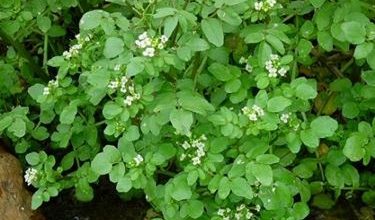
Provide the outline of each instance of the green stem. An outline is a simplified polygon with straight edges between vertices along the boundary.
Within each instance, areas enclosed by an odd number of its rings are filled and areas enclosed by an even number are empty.
[[[206,54],[203,59],[200,65],[194,75],[194,84],[193,89],[197,88],[196,87],[197,79],[199,75],[203,70],[203,69],[206,64],[208,58],[207,54]]]
[[[48,70],[47,62],[48,60],[48,36],[46,33],[44,36],[43,56],[43,68],[45,71],[47,75],[49,75]]]

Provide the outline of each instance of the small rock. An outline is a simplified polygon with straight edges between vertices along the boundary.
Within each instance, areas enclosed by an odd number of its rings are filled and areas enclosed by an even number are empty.
[[[39,212],[31,210],[31,193],[25,188],[25,184],[23,178],[23,172],[20,164],[18,160],[12,155],[6,152],[2,146],[0,146],[0,218],[6,220],[46,220]]]

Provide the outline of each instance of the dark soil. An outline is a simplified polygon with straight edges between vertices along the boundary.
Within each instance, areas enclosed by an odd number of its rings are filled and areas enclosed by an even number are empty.
[[[68,191],[61,192],[57,198],[53,198],[50,202],[44,204],[41,208],[41,212],[43,213],[47,220],[143,220],[149,207],[148,203],[143,198],[137,198],[127,201],[122,200],[119,196],[114,187],[107,184],[103,187],[101,183],[101,188],[95,189],[95,197],[91,202],[85,203],[80,202],[74,199],[74,192]]]

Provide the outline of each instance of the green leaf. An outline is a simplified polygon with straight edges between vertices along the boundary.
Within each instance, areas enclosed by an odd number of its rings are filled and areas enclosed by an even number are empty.
[[[178,22],[178,17],[176,16],[172,16],[174,17],[169,17],[165,19],[164,24],[164,35],[168,37],[170,37],[177,26]]]
[[[218,79],[218,80],[223,81],[228,81],[232,79],[233,79],[234,76],[231,74],[229,69],[227,66],[220,63],[213,63],[208,67],[208,71]]]
[[[317,33],[317,39],[320,46],[325,50],[329,52],[330,51],[333,49],[333,39],[330,34],[326,31],[321,31]]]
[[[8,131],[17,137],[23,137],[26,133],[26,123],[20,118],[16,118],[13,122],[8,128]]]
[[[43,202],[42,193],[41,189],[39,189],[39,190],[35,192],[32,196],[31,207],[34,211],[35,210],[41,206]]]
[[[369,85],[371,86],[375,86],[375,71],[366,71],[361,73],[363,74],[361,75],[363,80]]]
[[[45,33],[51,28],[51,21],[48,17],[40,15],[37,18],[37,24],[40,30]]]
[[[357,59],[363,59],[367,57],[373,49],[374,48],[374,44],[373,43],[365,42],[361,44],[356,46],[353,57],[354,56]]]
[[[244,40],[247,43],[251,44],[258,43],[264,40],[265,40],[265,35],[263,33],[259,32],[254,32],[256,33],[251,33],[247,35],[246,36]]]
[[[371,68],[371,69],[375,70],[375,48],[374,48],[371,53],[367,56],[367,60],[366,58],[368,64]]]
[[[13,118],[9,116],[7,116],[3,118],[0,121],[0,133],[12,124],[13,120]]]
[[[80,29],[87,30],[93,29],[97,27],[101,24],[102,16],[103,18],[104,12],[101,10],[93,10],[84,14],[81,19],[79,23]]]
[[[253,192],[251,187],[247,181],[243,178],[242,177],[238,177],[230,181],[231,182],[230,184],[231,190],[235,195],[249,199],[252,199],[253,197]]]
[[[183,90],[185,91],[178,92],[177,95],[178,99],[178,103],[186,110],[194,112],[202,115],[206,115],[208,111],[209,112],[210,112],[214,111],[214,107],[205,99],[197,93],[187,90]]]
[[[192,192],[190,187],[187,183],[186,177],[184,178],[183,179],[181,175],[180,177],[182,178],[175,179],[173,182],[173,190],[171,193],[171,197],[176,200],[179,201],[183,200],[190,199],[192,195]]]
[[[241,81],[238,79],[234,79],[229,81],[225,84],[225,91],[228,93],[233,93],[238,91],[241,87]]]
[[[223,31],[222,24],[220,21],[220,20],[213,18],[207,18],[203,20],[202,20],[201,24],[202,30],[204,34],[210,43],[214,44],[215,46],[220,47],[224,44],[224,35]]]
[[[305,39],[301,39],[298,44],[297,47],[298,52],[301,57],[306,57],[311,51],[313,47],[312,43],[308,40]]]
[[[119,115],[123,110],[123,107],[114,102],[110,101],[106,103],[103,108],[103,115],[105,119],[112,119]]]
[[[325,172],[324,172],[326,177],[329,184],[335,187],[340,188],[344,187],[344,178],[343,176],[340,168],[336,166],[329,164],[326,167]]]
[[[138,126],[132,125],[131,126],[127,128],[126,133],[124,135],[126,139],[126,140],[130,141],[134,141],[139,139],[140,136]]]
[[[273,180],[273,173],[272,169],[270,165],[253,163],[247,168],[249,168],[251,172],[262,185],[268,186],[272,184]]]
[[[35,166],[39,164],[40,162],[40,158],[38,153],[34,152],[30,153],[25,156],[25,158],[28,164],[32,165],[30,166]]]
[[[308,84],[304,83],[302,83],[297,86],[295,90],[295,95],[299,98],[303,100],[305,100],[314,99],[317,95],[317,93],[316,88],[315,88]]]
[[[132,187],[132,182],[130,178],[126,176],[124,176],[120,178],[116,186],[116,190],[121,193],[125,193],[129,191]]]
[[[93,171],[101,175],[103,175],[107,174],[111,171],[112,167],[112,162],[111,164],[110,159],[107,154],[103,153],[98,153],[93,160],[91,164],[91,167]]]
[[[354,162],[359,161],[364,157],[366,152],[365,153],[364,145],[366,144],[367,140],[368,139],[359,134],[354,134],[354,135],[350,137],[347,139],[345,144],[343,150],[344,155],[352,161]]]
[[[72,124],[74,121],[75,117],[77,113],[77,106],[74,104],[70,104],[64,108],[60,115],[60,122],[63,124]]]
[[[281,112],[285,110],[285,108],[286,108],[292,104],[292,103],[289,99],[282,96],[277,96],[270,99],[267,104],[267,110],[270,112]]]
[[[264,66],[265,62],[267,61],[272,53],[272,49],[269,44],[265,42],[261,42],[258,47],[257,55],[258,57],[258,65],[260,66]]]
[[[104,48],[103,53],[106,58],[113,58],[117,56],[123,52],[124,50],[124,43],[122,39],[115,37],[110,37],[106,40]]]
[[[76,184],[75,192],[75,196],[79,201],[86,202],[90,201],[93,199],[94,195],[93,189],[85,179],[81,179],[80,181],[79,179],[77,186]]]
[[[188,203],[188,214],[191,218],[196,219],[200,217],[203,213],[204,209],[204,203],[198,200],[189,200]]]
[[[353,44],[362,44],[365,40],[366,34],[366,30],[364,25],[356,21],[349,21],[341,24],[341,28],[347,41],[348,41]]]
[[[263,155],[259,155],[256,157],[256,161],[259,163],[264,164],[274,164],[279,162],[280,161],[279,157],[276,156],[272,154],[261,154]]]
[[[218,194],[219,198],[222,199],[226,199],[229,194],[231,189],[231,185],[229,179],[226,177],[222,177],[219,183]]]
[[[312,5],[316,8],[318,8],[322,6],[324,4],[326,0],[309,0]]]
[[[296,202],[293,206],[293,215],[297,220],[301,220],[306,218],[309,214],[310,210],[308,205],[304,202]]]
[[[355,102],[346,102],[343,104],[342,111],[342,115],[347,118],[352,119],[353,119],[359,115],[360,111],[359,107],[358,106]]]
[[[173,109],[171,112],[170,117],[169,117],[171,122],[173,126],[179,134],[188,135],[190,132],[190,128],[193,122],[193,114],[189,111],[188,111],[181,109]]]
[[[310,126],[315,135],[320,138],[324,138],[328,137],[333,136],[335,132],[338,128],[338,124],[336,120],[328,116],[319,116],[312,121]]]
[[[312,203],[313,206],[323,209],[331,209],[334,205],[335,204],[334,202],[328,195],[324,194],[318,194],[314,196]]]
[[[231,25],[236,26],[240,25],[242,23],[242,19],[241,18],[232,8],[228,7],[227,8],[221,9],[220,8],[217,12],[218,17],[225,22]]]
[[[266,41],[275,49],[281,54],[284,54],[285,53],[285,49],[283,44],[281,40],[280,40],[276,37],[272,35],[267,35],[266,37]]]
[[[300,133],[300,137],[302,141],[305,145],[309,147],[314,148],[318,147],[319,143],[319,137],[316,136],[315,132],[314,132],[310,129],[306,130],[302,130]]]

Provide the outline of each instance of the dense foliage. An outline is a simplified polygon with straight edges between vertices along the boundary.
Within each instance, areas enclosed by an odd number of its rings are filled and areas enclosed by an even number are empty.
[[[135,190],[141,191],[162,219],[305,219],[309,214],[312,206],[330,209],[339,197],[361,196],[363,203],[375,207],[375,175],[370,172],[374,169],[375,145],[375,23],[375,9],[369,0],[166,0],[84,0],[2,0],[0,4],[0,35],[2,39],[0,67],[0,132],[4,141],[11,143],[19,157],[28,163],[24,181],[37,189],[33,195],[32,207],[37,208],[65,189],[74,188],[76,199],[89,202],[94,196],[93,186],[99,183],[99,177],[108,178],[120,193],[129,195]]]

